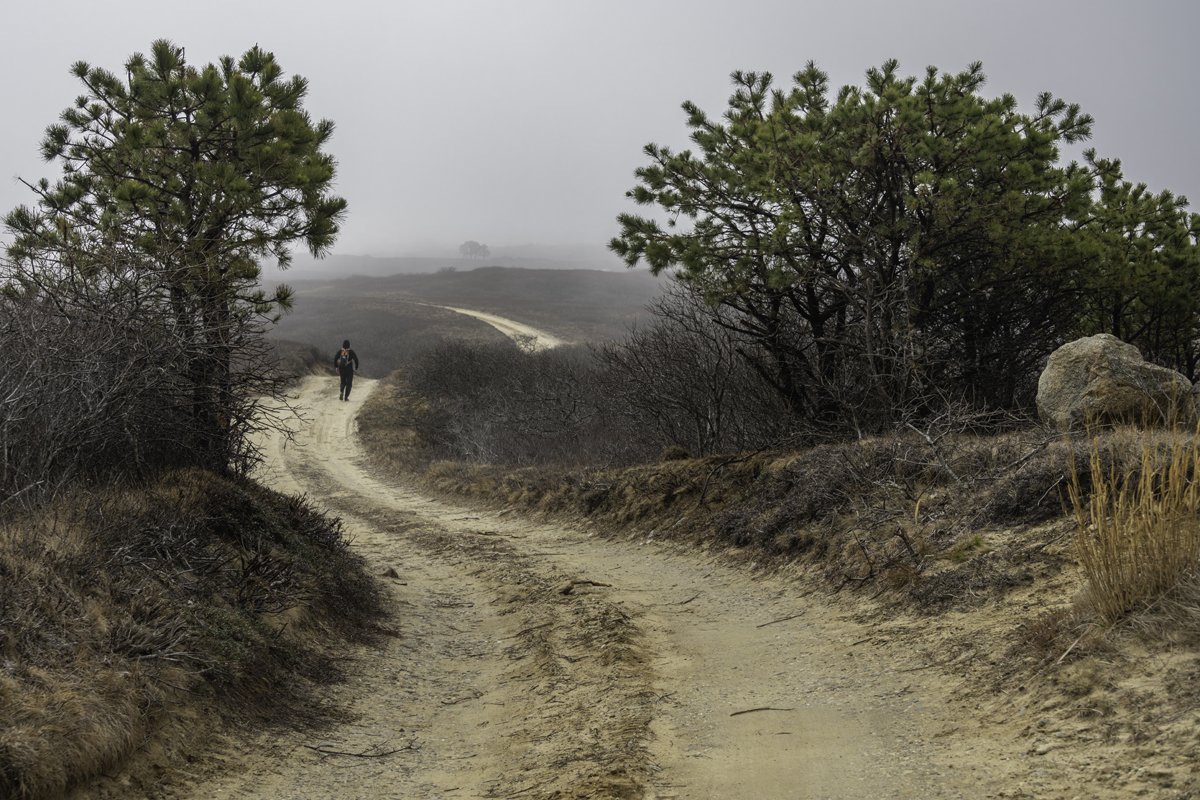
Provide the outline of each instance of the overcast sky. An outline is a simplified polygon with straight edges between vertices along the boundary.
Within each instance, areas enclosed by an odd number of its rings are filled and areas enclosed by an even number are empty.
[[[785,80],[811,58],[836,84],[860,83],[865,69],[895,56],[906,74],[920,73],[928,63],[955,72],[974,60],[984,61],[988,94],[1012,93],[1027,107],[1043,89],[1079,104],[1096,119],[1092,144],[1104,155],[1121,157],[1128,177],[1200,199],[1198,96],[1200,4],[1189,0],[1122,2],[898,0],[779,1],[773,0],[544,0],[470,1],[260,0],[63,0],[5,3],[0,41],[0,211],[29,200],[18,180],[55,176],[36,154],[42,131],[79,92],[68,66],[77,59],[118,70],[128,56],[164,36],[185,47],[189,61],[200,65],[258,44],[275,53],[284,69],[310,79],[309,111],[338,125],[330,148],[340,163],[338,191],[350,201],[349,217],[334,252],[346,254],[438,254],[469,238],[493,245],[603,243],[616,233],[615,215],[628,207],[624,198],[645,143],[685,144],[681,101],[691,99],[715,115],[724,109],[732,69],[767,70]]]

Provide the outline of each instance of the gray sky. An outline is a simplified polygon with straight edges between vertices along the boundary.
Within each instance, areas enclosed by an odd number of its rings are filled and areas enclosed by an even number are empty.
[[[686,144],[681,102],[690,98],[715,115],[724,110],[732,69],[769,70],[785,81],[812,58],[836,84],[859,83],[866,68],[895,56],[906,74],[918,74],[928,63],[950,72],[982,59],[991,95],[1010,91],[1027,107],[1042,89],[1079,104],[1096,118],[1092,143],[1102,155],[1121,157],[1128,177],[1191,196],[1200,209],[1200,161],[1197,157],[1200,4],[1188,0],[1125,2],[894,0],[819,2],[760,0],[516,0],[500,1],[224,0],[61,0],[53,3],[5,2],[0,40],[0,109],[0,212],[30,199],[16,179],[56,175],[36,154],[42,131],[79,92],[67,69],[75,59],[114,69],[160,36],[185,46],[189,60],[200,65],[257,44],[275,53],[284,69],[310,79],[309,111],[338,125],[331,147],[340,164],[338,191],[350,201],[350,214],[334,252],[377,255],[438,254],[468,238],[492,245],[602,243],[616,233],[615,215],[629,207],[624,198],[645,143]]]

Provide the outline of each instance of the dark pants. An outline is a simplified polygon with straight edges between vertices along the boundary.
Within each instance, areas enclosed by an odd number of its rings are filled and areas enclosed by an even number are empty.
[[[341,382],[339,395],[340,399],[348,400],[351,392],[354,372],[351,370],[340,371]]]

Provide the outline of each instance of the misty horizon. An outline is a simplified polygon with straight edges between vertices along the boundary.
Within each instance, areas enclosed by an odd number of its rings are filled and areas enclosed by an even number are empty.
[[[896,56],[904,74],[919,75],[930,64],[951,72],[981,60],[988,78],[984,95],[1013,94],[1025,110],[1043,90],[1077,103],[1096,120],[1090,143],[1102,156],[1122,158],[1128,179],[1200,198],[1200,163],[1190,155],[1199,112],[1185,98],[1200,60],[1189,38],[1200,21],[1200,6],[1172,1],[1135,8],[1119,3],[1011,3],[995,8],[930,1],[905,4],[863,2],[814,7],[771,0],[752,2],[735,15],[721,2],[566,4],[529,0],[519,3],[343,4],[334,15],[318,4],[211,2],[205,15],[182,15],[174,5],[134,0],[104,5],[72,1],[54,6],[16,6],[8,12],[10,39],[0,53],[12,81],[0,88],[7,119],[0,132],[0,206],[5,212],[34,198],[16,179],[57,178],[56,167],[37,156],[42,133],[80,91],[68,68],[79,59],[117,72],[133,52],[146,52],[154,38],[171,38],[199,66],[258,44],[275,53],[284,71],[309,80],[308,112],[337,125],[329,149],[340,165],[335,192],[347,198],[350,210],[332,253],[381,257],[452,256],[459,243],[475,239],[492,249],[582,248],[619,267],[602,249],[618,231],[617,214],[637,209],[626,197],[649,141],[680,148],[688,145],[682,102],[690,99],[714,117],[724,112],[733,69],[772,71],[781,86],[810,59],[829,74],[832,86],[861,85],[866,70]]]

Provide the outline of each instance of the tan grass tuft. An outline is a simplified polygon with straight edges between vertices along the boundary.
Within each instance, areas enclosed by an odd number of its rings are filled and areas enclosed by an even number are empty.
[[[1075,541],[1079,559],[1087,580],[1086,601],[1104,619],[1112,623],[1133,612],[1146,609],[1192,574],[1200,562],[1200,486],[1196,479],[1200,472],[1200,438],[1175,434],[1159,446],[1150,440],[1142,445],[1141,456],[1134,466],[1120,468],[1093,439],[1089,460],[1091,491],[1086,493],[1076,466],[1072,464],[1069,492],[1077,524]]]

